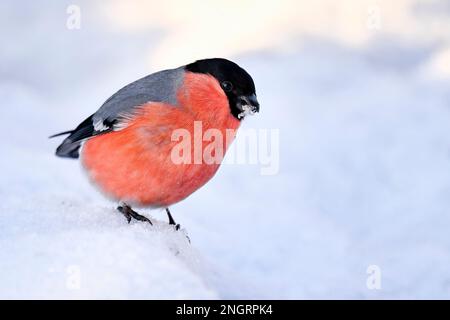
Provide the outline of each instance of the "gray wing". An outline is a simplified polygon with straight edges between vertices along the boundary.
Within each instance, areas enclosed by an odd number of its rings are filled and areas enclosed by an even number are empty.
[[[69,135],[56,150],[56,155],[62,157],[75,158],[79,158],[79,151],[82,141],[96,135],[109,132],[121,127],[124,121],[132,117],[139,107],[148,102],[162,102],[174,105],[178,105],[176,93],[184,78],[184,67],[161,71],[147,76],[129,84],[121,89],[104,102],[97,112],[92,115],[80,124],[75,130],[67,132]]]
[[[128,85],[121,89],[108,99],[93,116],[93,122],[95,127],[99,129],[107,130],[128,116],[132,115],[140,106],[148,102],[162,102],[177,106],[177,100],[176,93],[183,80],[184,71],[182,67],[176,69],[166,70],[155,73],[140,79]]]

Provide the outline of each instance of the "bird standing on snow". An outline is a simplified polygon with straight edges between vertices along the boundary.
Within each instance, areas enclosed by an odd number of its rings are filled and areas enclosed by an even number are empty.
[[[112,96],[101,106],[99,110],[84,121],[74,130],[55,135],[70,134],[55,151],[57,156],[71,158],[79,158],[91,181],[106,195],[120,203],[118,209],[130,222],[131,218],[152,223],[149,219],[134,211],[131,206],[159,208],[166,208],[170,225],[175,223],[167,207],[184,199],[202,186],[213,177],[221,163],[200,162],[174,163],[172,151],[177,144],[172,135],[175,130],[181,129],[195,137],[195,122],[200,122],[203,130],[216,129],[226,137],[226,130],[237,130],[241,120],[246,114],[259,112],[259,104],[256,98],[255,85],[250,75],[243,69],[231,61],[216,58],[202,60],[174,69],[157,72],[127,85]],[[207,143],[203,140],[200,144],[202,156]],[[224,140],[222,154],[225,153],[228,143]]]

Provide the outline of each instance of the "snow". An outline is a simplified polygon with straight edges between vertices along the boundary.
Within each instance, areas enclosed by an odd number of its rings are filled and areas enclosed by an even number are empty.
[[[397,33],[394,39],[375,37],[364,47],[351,47],[334,39],[302,38],[301,45],[293,45],[287,50],[268,49],[235,54],[232,58],[246,68],[255,80],[262,112],[246,119],[242,129],[279,129],[279,172],[264,176],[259,165],[225,164],[208,184],[183,202],[170,208],[175,220],[183,226],[179,232],[168,226],[164,210],[139,210],[155,222],[154,226],[138,222],[127,223],[115,207],[89,184],[78,162],[54,157],[54,151],[60,139],[46,139],[51,134],[72,128],[98,108],[109,95],[127,83],[153,71],[146,64],[149,43],[156,47],[161,35],[159,30],[136,33],[113,31],[95,20],[95,11],[84,10],[83,27],[77,31],[67,31],[59,15],[65,15],[65,6],[49,4],[26,9],[12,5],[0,13],[15,17],[8,24],[21,38],[8,34],[3,37],[9,45],[0,55],[4,64],[0,73],[1,120],[0,195],[0,298],[111,298],[164,299],[287,298],[376,298],[450,298],[450,196],[450,132],[449,79],[439,66],[449,61],[441,57],[450,43],[403,40]],[[366,286],[367,270],[373,264],[381,269],[381,290],[371,290]],[[236,139],[245,138],[242,130]],[[29,24],[21,24],[25,16]]]

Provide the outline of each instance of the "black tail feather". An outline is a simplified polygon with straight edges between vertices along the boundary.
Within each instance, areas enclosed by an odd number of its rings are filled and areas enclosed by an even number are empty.
[[[60,133],[54,135],[49,138],[51,138],[67,134],[71,134],[66,138],[62,142],[58,147],[56,151],[56,155],[60,157],[71,158],[79,158],[79,150],[83,141],[88,138],[94,136],[94,129],[92,119],[92,115],[84,121],[74,130],[67,131]]]
[[[75,130],[71,130],[67,131],[59,133],[49,136],[49,139],[64,135],[68,134],[72,134],[74,131]]]
[[[71,158],[75,159],[79,158],[79,150],[81,146],[81,142],[80,141],[76,142],[71,142],[70,140],[66,139],[65,139],[62,144],[58,147],[55,154],[60,157],[67,158]]]

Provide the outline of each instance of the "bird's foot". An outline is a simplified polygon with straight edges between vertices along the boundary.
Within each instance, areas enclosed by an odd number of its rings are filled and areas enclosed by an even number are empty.
[[[168,208],[165,209],[169,219],[169,223],[170,225],[174,225],[175,226],[175,230],[180,230],[180,224],[177,224],[174,220]]]
[[[133,218],[139,221],[145,221],[153,225],[153,223],[146,217],[137,213],[129,206],[125,204],[123,204],[116,209],[123,214],[129,223],[130,223],[132,218]]]

